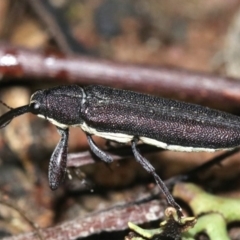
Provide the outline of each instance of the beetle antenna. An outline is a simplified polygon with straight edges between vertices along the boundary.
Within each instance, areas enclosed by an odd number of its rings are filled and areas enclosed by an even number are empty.
[[[11,110],[14,109],[8,105],[0,99],[0,103],[4,106]]]
[[[30,108],[29,105],[24,105],[24,106],[16,108],[13,108],[9,111],[0,117],[0,128],[3,128],[9,124],[13,118],[14,118],[25,113],[30,112]]]

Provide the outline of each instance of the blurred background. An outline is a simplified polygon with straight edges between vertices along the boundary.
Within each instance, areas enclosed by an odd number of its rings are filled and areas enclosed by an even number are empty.
[[[73,53],[84,54],[127,62],[175,66],[182,67],[188,69],[209,72],[223,72],[232,76],[238,76],[232,62],[236,64],[238,53],[239,14],[238,10],[240,4],[238,0],[214,0],[210,1],[204,0],[196,0],[192,1],[186,0],[177,1],[171,0],[167,1],[145,0],[91,0],[87,1],[73,0],[20,1],[4,0],[0,4],[0,36],[2,41],[34,49],[45,49],[51,46],[67,53]]]
[[[67,56],[74,55],[103,59],[113,60],[118,62],[156,66],[176,67],[199,72],[211,73],[240,79],[240,0],[167,0],[20,0],[0,0],[0,46],[8,44],[42,52],[61,52]],[[93,211],[109,208],[117,203],[135,199],[143,193],[147,193],[153,180],[134,160],[123,160],[119,162],[115,162],[109,167],[98,161],[93,165],[88,165],[74,171],[70,170],[64,184],[57,191],[53,192],[48,187],[47,173],[49,159],[59,139],[55,126],[30,114],[26,114],[16,119],[0,132],[0,237],[9,236],[33,230],[31,224],[24,220],[19,212],[13,209],[12,205],[17,206],[35,223],[44,228],[73,218],[77,216],[84,216]],[[214,155],[207,153],[182,153],[162,152],[148,155],[161,177],[165,179],[169,177],[185,171],[211,158]],[[17,107],[28,103],[31,95],[36,89],[48,87],[54,85],[43,79],[36,83],[23,76],[19,79],[1,77],[0,98],[11,107]],[[232,186],[240,186],[239,176],[240,166],[237,155],[235,160],[228,162],[222,172],[211,172],[206,179],[212,178],[212,186],[217,191],[239,196],[239,191]],[[79,129],[72,129],[70,135],[69,152],[88,151],[88,145],[84,133]],[[98,145],[102,148],[107,148],[105,140],[94,138]],[[125,233],[114,234],[114,239],[122,239]],[[104,235],[101,239],[113,239],[112,235]],[[0,109],[2,115],[7,109],[2,105]],[[86,239],[100,239],[97,235]],[[7,206],[7,202],[12,202],[11,207]]]

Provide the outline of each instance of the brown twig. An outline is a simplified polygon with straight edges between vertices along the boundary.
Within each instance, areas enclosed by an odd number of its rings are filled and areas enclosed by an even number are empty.
[[[46,79],[57,82],[61,79],[70,83],[87,84],[99,84],[128,89],[133,89],[137,91],[161,95],[167,97],[172,97],[187,101],[190,101],[216,107],[230,111],[235,111],[239,109],[240,97],[240,81],[228,78],[176,69],[170,69],[162,67],[151,67],[129,64],[118,63],[110,61],[78,56],[67,56],[56,54],[41,53],[28,50],[7,45],[0,45],[0,73],[5,77],[33,78],[41,80]]]
[[[39,240],[39,239],[41,240],[45,239],[42,235],[38,225],[36,224],[26,216],[26,212],[24,211],[16,205],[17,204],[12,201],[12,200],[8,198],[9,199],[6,199],[2,197],[0,197],[0,204],[7,206],[12,209],[18,212],[21,217],[35,230],[36,235],[36,239]]]
[[[171,177],[171,178],[165,181],[165,184],[169,187],[167,188],[172,188],[176,183],[186,181],[193,181],[197,179],[199,174],[207,170],[216,165],[219,165],[224,161],[228,159],[234,155],[240,152],[240,148],[238,147],[229,151],[226,151],[210,159],[201,165],[194,168],[195,169],[190,170],[187,172],[186,173]]]
[[[157,200],[153,200],[146,203],[138,204],[127,204],[119,206],[116,206],[110,209],[95,213],[88,215],[90,216],[80,217],[76,218],[70,221],[67,221],[57,226],[40,230],[45,239],[52,240],[80,239],[84,238],[91,235],[99,233],[103,231],[108,232],[119,231],[127,229],[128,227],[127,223],[130,221],[139,224],[146,222],[157,220],[163,217],[164,210],[166,206],[165,202]],[[38,240],[34,231],[30,233],[22,234],[17,236],[9,237],[4,238],[4,240]]]
[[[79,167],[90,164],[97,163],[94,160],[95,155],[91,154],[91,152],[87,151],[83,151],[85,152],[73,153],[68,154],[67,167]],[[131,146],[123,146],[115,148],[111,148],[104,150],[107,154],[111,156],[113,160],[121,160],[129,157],[133,157],[132,151],[130,147]],[[164,150],[153,146],[142,144],[138,146],[138,147],[142,154],[152,153],[162,151]]]

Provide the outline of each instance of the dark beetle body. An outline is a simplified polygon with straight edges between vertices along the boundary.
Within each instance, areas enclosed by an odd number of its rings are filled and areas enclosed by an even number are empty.
[[[87,99],[82,112],[82,116],[88,125],[100,131],[108,132],[121,133],[141,137],[145,137],[163,142],[169,145],[175,145],[183,147],[178,149],[182,151],[186,147],[213,149],[221,149],[232,148],[240,145],[240,117],[222,112],[197,105],[177,101],[155,97],[134,92],[99,86],[89,86],[84,89]]]
[[[166,197],[168,204],[176,208],[179,218],[183,216],[180,206],[177,204],[163,182],[157,174],[154,168],[139,152],[136,146],[139,141],[170,150],[185,151],[213,151],[221,149],[229,149],[240,146],[240,117],[229,114],[197,105],[171,100],[156,97],[130,91],[120,90],[102,86],[90,86],[82,88],[76,85],[62,86],[36,92],[31,96],[30,104],[12,110],[0,117],[0,127],[5,127],[13,118],[28,112],[30,112],[48,120],[57,126],[61,138],[51,157],[49,167],[49,183],[52,190],[57,189],[65,174],[67,163],[67,148],[69,131],[69,127],[80,127],[86,133],[90,148],[92,152],[105,162],[111,162],[112,158],[97,147],[90,135],[96,135],[108,139],[124,143],[130,142],[135,159],[154,177],[156,182]]]
[[[129,137],[125,139],[119,139],[119,142],[125,142],[133,136],[149,138],[147,143],[156,145],[156,141],[166,144],[163,148],[182,151],[209,151],[219,149],[229,149],[240,145],[240,117],[226,113],[201,106],[147,95],[130,91],[120,90],[102,86],[94,85],[83,88],[76,86],[65,86],[44,90],[40,90],[33,95],[31,101],[38,101],[43,109],[40,108],[40,116],[47,118],[59,127],[82,126],[84,122],[91,130],[87,128],[83,128],[84,131],[110,139],[118,141],[117,136],[109,137],[107,133],[120,133]]]

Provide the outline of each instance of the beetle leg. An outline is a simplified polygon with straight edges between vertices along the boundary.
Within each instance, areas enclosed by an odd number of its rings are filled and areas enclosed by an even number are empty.
[[[67,147],[68,142],[69,130],[68,128],[66,129],[57,128],[61,138],[56,147],[51,157],[49,165],[49,170],[48,175],[49,179],[49,183],[51,190],[56,190],[61,182],[63,181],[66,170],[67,160],[68,145]]]
[[[96,156],[102,160],[107,163],[111,163],[113,160],[111,156],[109,155],[108,155],[100,149],[97,146],[91,136],[92,135],[86,134],[87,135],[87,139],[91,150]]]
[[[181,218],[183,215],[181,207],[178,205],[169,191],[165,184],[161,179],[156,172],[154,167],[152,166],[148,160],[141,155],[136,146],[139,139],[136,137],[134,137],[131,143],[133,153],[135,158],[142,166],[146,171],[153,175],[154,178],[157,184],[160,188],[167,200],[168,204],[176,209],[179,217]]]

